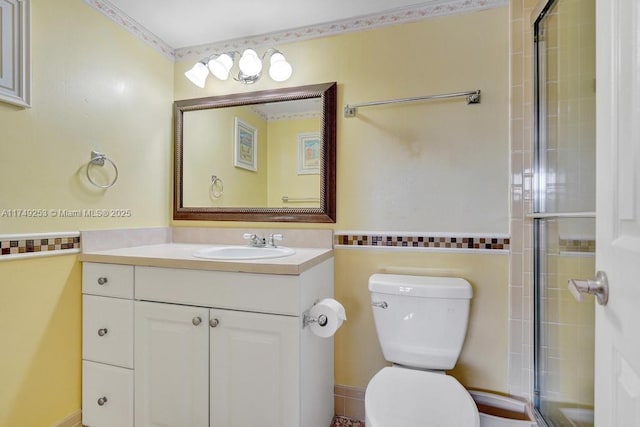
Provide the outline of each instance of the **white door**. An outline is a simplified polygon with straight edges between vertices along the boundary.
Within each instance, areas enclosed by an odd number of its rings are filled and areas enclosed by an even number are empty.
[[[204,308],[135,301],[135,383],[135,427],[208,427],[209,382],[208,378],[209,350],[208,309]]]
[[[640,427],[640,0],[597,0],[596,18],[597,98],[597,224],[596,236],[597,240],[596,267],[608,275],[610,290],[609,303],[605,306],[596,305],[595,427]]]
[[[213,309],[210,314],[211,322],[210,326],[211,360],[210,370],[211,394],[210,411],[211,427],[300,427],[299,378],[299,336],[301,325],[300,318],[286,316]]]

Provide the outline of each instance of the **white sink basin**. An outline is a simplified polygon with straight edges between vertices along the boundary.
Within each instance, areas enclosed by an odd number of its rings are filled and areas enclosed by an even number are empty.
[[[204,248],[196,251],[191,255],[198,258],[218,260],[237,260],[260,259],[276,258],[289,256],[295,254],[295,250],[285,247],[260,247],[238,246],[216,246]]]

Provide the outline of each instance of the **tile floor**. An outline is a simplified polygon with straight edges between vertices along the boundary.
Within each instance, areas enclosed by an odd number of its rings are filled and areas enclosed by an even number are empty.
[[[365,427],[365,423],[362,421],[355,420],[342,416],[335,416],[331,425],[331,427]]]

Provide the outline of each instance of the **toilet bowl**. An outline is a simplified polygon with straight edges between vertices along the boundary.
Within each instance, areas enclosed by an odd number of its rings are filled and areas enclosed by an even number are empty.
[[[377,334],[385,359],[395,365],[379,371],[370,381],[365,392],[365,422],[367,427],[480,427],[480,419],[476,404],[467,390],[453,377],[445,375],[443,371],[454,368],[460,353],[466,333],[472,288],[466,280],[458,278],[373,274],[369,280],[372,307]]]
[[[477,408],[471,396],[455,378],[444,374],[425,371],[417,371],[399,367],[387,367],[378,372],[369,383],[365,396],[365,427],[480,427],[480,421]]]

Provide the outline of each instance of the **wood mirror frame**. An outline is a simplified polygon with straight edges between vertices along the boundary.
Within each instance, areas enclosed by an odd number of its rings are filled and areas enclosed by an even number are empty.
[[[227,95],[174,101],[174,203],[173,216],[174,220],[248,221],[279,222],[335,223],[336,219],[336,132],[337,86],[335,82],[320,84]],[[320,159],[320,208],[315,208],[207,207],[185,207],[183,203],[183,160],[183,128],[185,112],[201,110],[304,99],[321,97],[322,103],[321,131],[322,139],[322,153]]]

